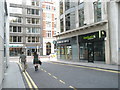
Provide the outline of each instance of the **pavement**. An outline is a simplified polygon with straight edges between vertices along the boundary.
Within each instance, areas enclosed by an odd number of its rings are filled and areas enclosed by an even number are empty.
[[[13,59],[16,61],[11,61],[9,63],[8,68],[5,73],[5,78],[4,78],[2,87],[5,88],[25,88],[25,85],[23,79],[22,74],[17,63],[18,57],[16,59],[14,58],[11,59],[13,60]],[[98,62],[93,63],[83,62],[78,62],[66,61],[60,60],[62,61],[58,60],[51,60],[50,61],[49,59],[45,61],[49,61],[58,63],[71,64],[76,65],[80,65],[90,67],[100,68],[105,69],[116,70],[114,71],[119,70],[120,70],[117,65],[110,65],[102,63],[96,63]],[[42,62],[42,59],[41,60]]]
[[[2,88],[4,89],[9,88],[25,88],[25,87],[22,76],[21,72],[17,63],[15,62],[9,62],[8,68],[7,69],[4,75],[5,75],[3,82]]]

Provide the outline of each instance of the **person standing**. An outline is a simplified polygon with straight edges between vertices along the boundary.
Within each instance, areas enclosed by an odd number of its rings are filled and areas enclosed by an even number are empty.
[[[37,52],[34,52],[34,53],[33,57],[34,55],[33,62],[35,68],[35,71],[39,70],[38,69],[38,67],[39,61]]]
[[[19,62],[21,62],[22,70],[24,73],[26,69],[27,69],[26,64],[26,56],[23,51],[19,58]]]

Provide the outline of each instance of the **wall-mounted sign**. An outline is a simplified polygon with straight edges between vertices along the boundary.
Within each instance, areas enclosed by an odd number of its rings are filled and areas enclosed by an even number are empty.
[[[57,41],[58,44],[63,43],[70,43],[70,40],[60,40],[62,41]]]
[[[87,40],[96,38],[96,36],[94,35],[90,35],[83,37],[83,39],[87,39]]]

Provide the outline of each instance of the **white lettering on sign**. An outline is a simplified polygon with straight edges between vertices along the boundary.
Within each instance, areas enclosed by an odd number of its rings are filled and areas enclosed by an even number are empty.
[[[71,41],[69,40],[65,40],[61,41],[57,41],[57,43],[69,43]]]

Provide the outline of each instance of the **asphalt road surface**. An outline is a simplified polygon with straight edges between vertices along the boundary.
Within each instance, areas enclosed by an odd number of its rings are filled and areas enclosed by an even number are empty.
[[[87,68],[74,66],[70,66],[66,64],[55,63],[49,62],[43,62],[42,66],[41,67],[40,66],[38,71],[35,71],[32,62],[28,62],[28,66],[27,71],[29,75],[35,84],[38,88],[74,88],[72,89],[79,88],[118,88],[118,73],[109,72],[100,70]],[[26,81],[25,84],[28,89],[29,87]],[[25,82],[25,79],[24,80]]]

